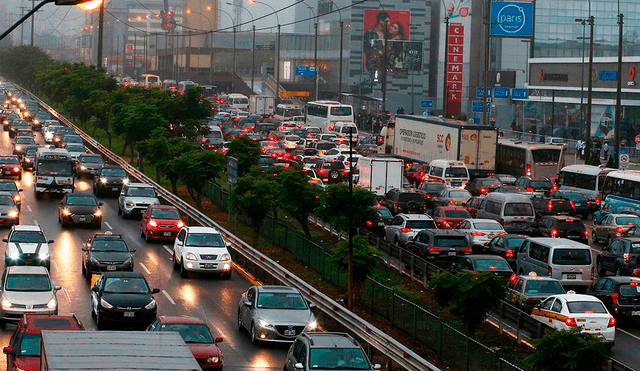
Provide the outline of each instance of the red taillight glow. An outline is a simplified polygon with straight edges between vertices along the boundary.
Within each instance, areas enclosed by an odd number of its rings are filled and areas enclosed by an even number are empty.
[[[486,188],[482,187],[480,191],[482,193],[487,193],[488,191]]]
[[[505,256],[508,258],[512,258],[514,257],[513,250],[511,249],[507,249]]]
[[[401,228],[401,232],[403,233],[407,233],[411,232],[411,229],[409,228]]]
[[[455,204],[454,200],[450,200],[449,199],[448,204],[453,205]]]
[[[482,232],[471,232],[471,236],[477,237],[479,236],[483,236],[486,234]]]
[[[431,253],[441,252],[443,250],[440,248],[434,247],[427,248],[429,249],[427,250]]]
[[[625,263],[629,263],[630,261],[630,254],[628,253],[624,253],[623,256]]]
[[[623,232],[623,228],[619,226],[616,228],[616,232],[618,233],[622,233]]]
[[[564,321],[566,325],[570,327],[574,327],[577,326],[576,320],[573,318],[568,317],[567,319],[566,317]]]
[[[589,236],[589,231],[585,229],[584,231],[584,235],[587,236]]]
[[[608,324],[607,328],[608,327],[614,327],[616,324],[616,319],[614,317],[610,317]]]
[[[526,191],[528,192],[532,192],[535,190],[532,188],[528,188],[530,187],[526,188]]]
[[[371,223],[373,222],[369,220],[367,221],[366,222],[367,226],[371,227],[373,223]]]
[[[573,209],[575,209],[575,205],[574,205],[573,201],[570,200],[570,204]]]
[[[516,280],[517,280],[518,276],[517,275],[514,271],[510,277],[510,281],[513,282]]]
[[[527,164],[526,167],[526,176],[531,176],[532,174],[532,169],[530,164]]]
[[[550,277],[552,277],[553,269],[550,265],[548,268],[548,273],[546,274]]]
[[[558,231],[554,229],[555,230],[552,230],[550,234],[551,234],[552,237],[556,237],[558,235]]]
[[[474,251],[473,250],[472,248],[464,248],[462,249],[463,253],[467,253],[470,254]]]
[[[630,282],[629,285],[632,286],[638,286],[639,285],[638,282]]]
[[[550,212],[553,208],[553,202],[551,201],[548,202],[548,208]]]

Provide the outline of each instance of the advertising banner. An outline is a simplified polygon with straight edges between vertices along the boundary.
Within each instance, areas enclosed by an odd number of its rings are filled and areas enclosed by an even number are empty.
[[[422,66],[422,42],[402,41],[388,41],[387,54],[387,72],[395,74],[406,74],[410,71],[420,71]],[[384,60],[384,40],[373,40],[372,51],[369,56],[368,60],[370,69],[379,71],[380,76],[383,66]]]
[[[392,10],[364,9],[364,16],[363,59],[363,72],[372,72],[376,69],[371,66],[375,55],[378,51],[374,47],[380,44],[376,40],[402,41],[406,41],[410,40],[410,27],[411,15],[409,10]]]
[[[504,2],[492,1],[491,6],[491,26],[490,31],[492,36],[513,37],[518,37],[523,38],[532,37],[533,33],[533,24],[534,4],[531,2]]]

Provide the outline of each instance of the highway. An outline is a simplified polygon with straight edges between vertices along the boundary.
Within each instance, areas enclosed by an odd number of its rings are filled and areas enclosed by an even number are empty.
[[[158,288],[162,291],[154,296],[158,304],[158,315],[189,315],[205,319],[215,336],[222,336],[225,340],[219,344],[224,356],[226,370],[281,370],[285,360],[288,345],[270,345],[254,346],[246,333],[239,333],[237,326],[237,306],[242,293],[252,284],[235,271],[230,280],[224,280],[216,276],[192,276],[187,279],[181,278],[178,272],[172,269],[171,253],[172,245],[157,243],[147,243],[140,236],[140,219],[122,219],[117,213],[117,198],[99,198],[104,204],[104,220],[101,230],[79,227],[62,228],[58,222],[57,213],[60,196],[45,197],[37,201],[34,194],[32,173],[26,171],[18,184],[23,190],[23,201],[19,224],[39,224],[48,238],[54,240],[51,249],[51,274],[55,284],[62,285],[62,290],[58,292],[59,314],[77,314],[87,330],[97,330],[90,308],[90,287],[81,274],[82,245],[93,233],[110,231],[123,236],[130,248],[137,249],[135,256],[135,270],[144,274],[152,288]],[[8,132],[0,131],[0,154],[11,155],[11,143]],[[8,323],[0,328],[0,344],[6,346],[16,325]],[[88,179],[76,180],[76,192],[92,193],[92,181]],[[6,238],[9,228],[3,228],[0,232],[1,237]],[[35,140],[40,144],[45,144],[39,132]],[[6,359],[2,355],[0,368],[5,369]],[[0,259],[0,265],[4,265],[4,259]]]

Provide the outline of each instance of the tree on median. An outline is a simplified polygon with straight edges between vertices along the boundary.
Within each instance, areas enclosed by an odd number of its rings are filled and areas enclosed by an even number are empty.
[[[252,167],[258,164],[258,160],[262,152],[259,143],[245,136],[239,136],[228,144],[229,151],[228,149],[227,155],[235,158],[238,160],[238,176],[241,177],[248,173]]]
[[[309,178],[306,174],[302,172],[302,168],[298,166],[294,166],[284,170],[277,176],[282,190],[278,198],[280,207],[300,224],[306,236],[311,237],[308,224],[308,218],[317,206],[320,192],[317,186],[309,183]]]
[[[363,188],[353,187],[353,198],[349,193],[349,186],[346,184],[332,184],[323,191],[319,201],[319,205],[315,210],[319,217],[325,221],[328,221],[337,231],[347,231],[349,228],[349,223],[350,215],[349,206],[351,203],[353,226],[354,229],[365,224],[367,220],[372,220],[375,216],[375,211],[372,207],[375,199],[375,194]]]
[[[156,106],[149,104],[137,104],[133,105],[120,103],[114,105],[112,122],[114,126],[114,130],[116,134],[121,135],[126,144],[131,148],[131,157],[134,158],[134,151],[138,142],[148,139],[151,133],[157,128],[163,128],[168,126],[168,122],[160,115]]]
[[[210,151],[204,151],[195,146],[195,149],[184,153],[174,160],[176,167],[182,169],[180,180],[184,183],[191,198],[196,202],[198,209],[202,209],[202,195],[206,192],[209,182],[215,181],[226,168],[226,157],[221,153]]]
[[[569,330],[555,331],[541,338],[533,341],[535,348],[534,354],[528,357],[527,361],[533,370],[556,371],[600,371],[605,369],[605,365],[609,357],[609,353],[605,345],[601,339],[593,335],[581,332],[582,327],[575,327]]]

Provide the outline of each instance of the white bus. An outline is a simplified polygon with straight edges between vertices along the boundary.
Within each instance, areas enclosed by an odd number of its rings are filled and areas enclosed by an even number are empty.
[[[306,126],[316,126],[321,128],[324,133],[330,133],[336,122],[354,122],[354,118],[353,107],[336,101],[315,101],[313,102],[308,102],[306,106],[306,113],[307,117],[306,122]]]
[[[159,76],[158,75],[148,74],[142,74],[138,80],[139,85],[144,87],[147,88],[156,87],[160,87],[161,85],[161,80]]]
[[[242,94],[233,93],[222,97],[226,100],[226,103],[230,108],[238,110],[247,111],[249,110],[249,98]]]
[[[561,168],[558,179],[558,185],[560,189],[577,191],[584,194],[592,199],[599,200],[598,196],[602,191],[605,179],[608,173],[615,171],[615,169],[589,165],[571,165]]]
[[[496,173],[509,174],[516,176],[527,176],[534,179],[547,178],[553,180],[557,177],[559,172],[564,166],[564,146],[539,143],[525,142],[519,140],[499,139],[498,141],[496,157]]]
[[[640,213],[640,172],[632,170],[619,171],[618,170],[607,173],[602,190],[602,197],[603,197],[600,215],[596,217],[597,212],[594,215],[594,220],[600,220],[605,212],[622,213],[633,212]]]
[[[302,116],[302,111],[298,105],[290,104],[278,104],[276,107],[274,118],[281,121],[291,121],[293,118],[293,116]]]
[[[66,149],[58,148],[51,149],[40,147],[36,153],[34,171],[34,189],[37,200],[39,199],[42,193],[71,193],[74,189],[74,182],[73,165],[71,156]]]

